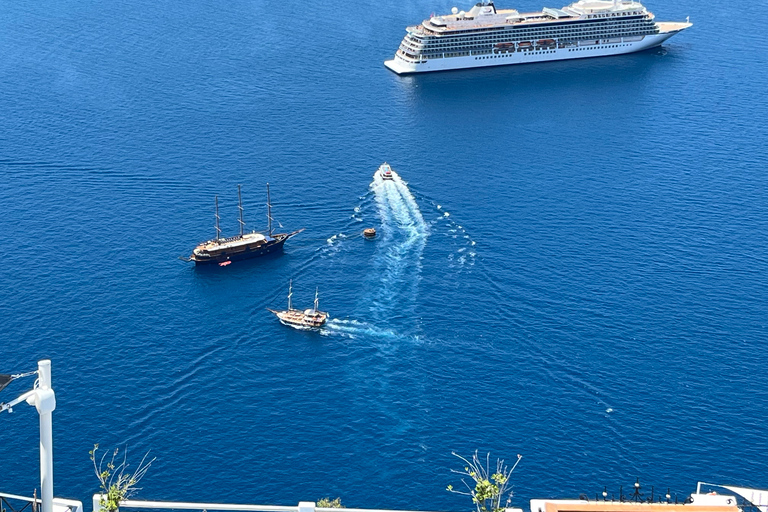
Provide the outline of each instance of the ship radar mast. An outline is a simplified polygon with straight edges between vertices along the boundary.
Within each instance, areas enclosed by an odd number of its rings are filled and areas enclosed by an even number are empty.
[[[217,242],[220,239],[221,235],[220,223],[220,219],[218,207],[218,197],[216,194],[215,199],[215,210],[216,226],[215,224],[216,232],[216,238]]]
[[[239,216],[240,232],[240,236],[242,237],[244,233],[244,229],[245,223],[243,219],[243,210],[241,196],[241,186],[242,185],[238,184],[238,200]]]

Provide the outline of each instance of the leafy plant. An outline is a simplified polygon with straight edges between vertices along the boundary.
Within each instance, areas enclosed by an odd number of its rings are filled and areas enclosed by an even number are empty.
[[[466,491],[454,489],[452,485],[448,485],[447,490],[453,493],[470,496],[477,512],[500,512],[511,503],[512,492],[510,488],[510,476],[523,456],[518,454],[517,459],[511,468],[507,466],[503,460],[497,458],[495,471],[491,473],[490,460],[490,452],[486,456],[485,462],[479,459],[477,450],[470,460],[453,452],[451,453],[465,463],[463,470],[451,470],[451,472],[467,477],[471,482],[462,477],[462,482],[466,488]],[[504,508],[500,503],[506,498]]]
[[[93,463],[95,473],[100,483],[101,494],[100,507],[107,512],[118,512],[120,502],[127,499],[140,489],[137,485],[156,458],[146,461],[150,452],[146,453],[135,471],[130,472],[127,460],[127,450],[123,453],[122,460],[118,459],[119,449],[115,448],[110,459],[107,461],[107,451],[97,460],[97,452],[99,445],[95,444],[93,450],[89,451],[90,459]]]
[[[319,499],[321,500],[317,500],[316,507],[321,508],[345,508],[341,503],[340,496],[332,500],[328,497]]]

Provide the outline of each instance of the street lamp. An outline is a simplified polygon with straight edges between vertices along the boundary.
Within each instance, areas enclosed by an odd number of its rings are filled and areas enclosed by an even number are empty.
[[[24,401],[37,409],[39,415],[40,431],[40,472],[41,490],[42,512],[53,512],[53,469],[52,446],[52,413],[56,406],[55,394],[51,386],[51,360],[40,360],[38,364],[38,370],[29,374],[37,373],[38,377],[32,389],[13,400],[7,403],[0,403],[0,413],[6,411],[11,412],[14,406]],[[30,374],[12,375],[11,379]]]

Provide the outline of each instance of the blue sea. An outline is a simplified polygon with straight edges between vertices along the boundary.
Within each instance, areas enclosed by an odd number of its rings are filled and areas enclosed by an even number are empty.
[[[156,459],[137,496],[147,499],[296,505],[297,501],[339,496],[345,506],[469,511],[469,499],[446,492],[462,464],[451,452],[522,460],[513,477],[516,507],[535,497],[571,498],[640,483],[684,498],[699,480],[767,488],[768,332],[768,48],[763,15],[738,2],[647,1],[658,20],[691,20],[695,25],[656,49],[632,55],[401,77],[384,69],[409,25],[456,5],[445,0],[335,1],[16,1],[3,3],[0,36],[0,373],[26,372],[50,357],[58,406],[54,414],[55,495],[88,501],[98,486],[87,455],[92,446],[127,448],[134,464],[148,449]],[[202,269],[177,259],[214,234],[214,196],[218,195],[224,235],[237,233],[237,184],[241,184],[247,229],[266,229],[266,182],[279,230],[307,229],[287,243],[281,256]],[[0,417],[0,491],[28,495],[39,485],[37,414],[26,405]],[[266,309],[284,306],[290,279],[297,307],[310,306],[316,288],[333,321],[320,333],[285,328]],[[403,180],[372,188],[373,173],[386,160]],[[22,378],[0,393],[6,402],[33,385]],[[540,0],[498,6],[540,10]],[[366,226],[380,231],[374,242],[359,236]]]

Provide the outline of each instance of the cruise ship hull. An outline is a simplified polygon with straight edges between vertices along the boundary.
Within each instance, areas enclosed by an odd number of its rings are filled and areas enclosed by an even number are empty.
[[[385,66],[398,74],[408,74],[507,65],[554,61],[583,58],[619,55],[640,51],[659,46],[673,35],[690,26],[690,23],[665,23],[669,29],[654,35],[647,35],[641,38],[619,38],[601,41],[582,41],[578,45],[571,47],[536,50],[501,52],[493,54],[474,55],[455,57],[429,59],[420,63],[410,62],[398,56],[391,60],[385,61]]]

